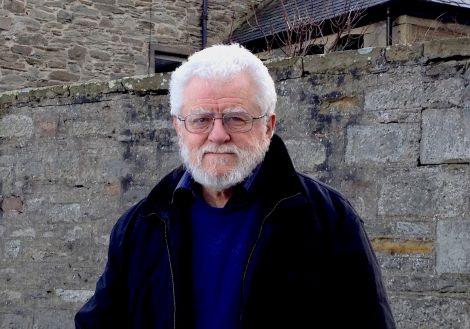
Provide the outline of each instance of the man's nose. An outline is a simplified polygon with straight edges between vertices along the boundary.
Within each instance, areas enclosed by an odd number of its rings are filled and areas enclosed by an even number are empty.
[[[224,127],[222,118],[215,118],[212,129],[209,133],[208,140],[214,143],[221,144],[226,142],[230,140],[230,136]]]

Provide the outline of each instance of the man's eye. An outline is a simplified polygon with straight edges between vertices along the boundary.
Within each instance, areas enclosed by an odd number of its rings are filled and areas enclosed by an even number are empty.
[[[194,117],[189,120],[190,124],[198,125],[202,125],[210,123],[212,121],[212,117],[206,116],[197,116],[199,117]]]
[[[242,124],[248,121],[248,119],[246,116],[240,115],[231,115],[225,117],[225,122],[229,123],[238,124]]]

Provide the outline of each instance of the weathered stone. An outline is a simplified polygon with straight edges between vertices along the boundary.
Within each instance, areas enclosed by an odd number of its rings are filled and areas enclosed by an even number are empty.
[[[422,133],[420,159],[422,164],[459,163],[470,163],[470,107],[463,108],[441,109],[427,109],[422,112]]]
[[[434,267],[435,263],[431,254],[401,254],[381,253],[376,251],[379,262],[381,264],[382,270],[388,273],[419,273],[423,275],[434,273]],[[398,290],[397,287],[402,287],[406,285],[402,284],[396,284],[396,277],[391,275],[387,279],[387,289],[393,291]]]
[[[52,60],[48,62],[47,65],[49,68],[58,69],[64,69],[68,66],[66,66],[66,62],[63,60]]]
[[[74,21],[75,25],[77,25],[81,28],[94,29],[98,27],[98,23],[92,20],[86,19],[77,19]]]
[[[50,22],[54,20],[55,20],[56,16],[52,13],[36,8],[33,9],[29,11],[29,16],[39,21]]]
[[[81,208],[80,204],[76,204],[72,203],[73,204],[58,205],[54,206],[49,210],[48,215],[50,219],[53,223],[66,222],[79,222],[81,215]]]
[[[266,66],[267,65],[272,76],[275,81],[279,81],[292,78],[297,78],[301,77],[302,73],[302,58],[298,57],[296,58],[287,58],[273,59],[266,62]]]
[[[469,302],[464,299],[455,299],[445,296],[418,296],[412,297],[405,297],[403,296],[391,297],[391,302],[397,324],[397,328],[406,329],[426,328],[427,329],[438,329],[447,328],[464,329],[470,327]]]
[[[61,310],[41,310],[36,313],[34,317],[34,322],[33,329],[72,329],[75,327],[73,321],[73,317],[69,312]]]
[[[76,45],[69,49],[68,50],[68,55],[70,59],[74,60],[83,61],[87,53],[87,48],[77,45]]]
[[[44,36],[40,34],[23,34],[17,36],[17,40],[20,45],[29,45],[37,47],[40,46],[46,46],[48,42]]]
[[[41,23],[34,19],[30,17],[26,16],[16,16],[14,21],[13,22],[14,26],[14,30],[24,32],[24,30],[28,31],[29,32],[36,32],[40,30],[41,28]]]
[[[344,96],[342,95],[338,97],[325,97],[321,99],[320,108],[320,114],[334,114],[339,115],[337,114],[356,113],[360,111],[362,107],[361,100],[356,96]]]
[[[65,81],[63,82],[72,81],[77,81],[81,78],[78,75],[72,74],[66,71],[62,70],[58,70],[56,71],[52,71],[49,75],[49,79],[52,80]]]
[[[323,72],[338,73],[347,73],[352,72],[359,75],[361,70],[372,69],[376,67],[383,59],[382,48],[365,48],[360,50],[352,50],[336,52],[327,55],[322,55],[306,56],[303,60],[303,71],[312,74]]]
[[[116,15],[120,15],[125,14],[126,11],[120,8],[119,8],[112,4],[103,4],[95,3],[94,6],[96,9],[100,10],[102,14],[107,15],[110,13]]]
[[[0,17],[0,30],[6,30],[6,31],[10,30],[12,21],[10,17]]]
[[[121,39],[122,42],[125,43],[133,45],[135,47],[142,47],[144,44],[144,42],[140,40],[135,39],[122,36]]]
[[[424,241],[413,240],[401,241],[396,241],[392,239],[384,238],[377,238],[371,240],[373,248],[376,252],[387,252],[393,254],[416,254],[414,253],[423,254],[429,254],[433,251],[433,246],[432,242]]]
[[[66,302],[79,303],[83,303],[85,302],[93,295],[94,291],[90,290],[72,290],[56,289],[55,292],[62,300]]]
[[[101,27],[109,28],[114,27],[113,20],[112,20],[109,18],[105,17],[101,19],[99,25]]]
[[[116,2],[116,0],[95,0],[94,2],[98,3],[111,4],[115,4]]]
[[[470,244],[467,242],[470,241],[470,220],[465,221],[438,221],[437,228],[436,269],[438,273],[470,273]]]
[[[455,56],[470,56],[470,43],[468,42],[468,38],[452,38],[454,39],[440,40],[435,40],[428,42],[424,44],[424,56],[429,59],[444,58]]]
[[[12,52],[26,56],[31,54],[33,50],[33,48],[29,46],[15,45],[11,47]]]
[[[375,163],[400,163],[412,165],[417,163],[417,155],[419,148],[419,126],[412,124],[379,124],[381,125],[367,126],[362,125],[349,126],[347,129],[347,142],[345,158],[346,163],[358,163],[362,164]]]
[[[156,33],[159,34],[163,34],[168,36],[171,38],[178,38],[180,37],[180,33],[179,29],[175,26],[174,25],[162,24],[161,23],[157,25],[156,29]],[[141,28],[145,30],[147,30],[152,27],[150,23],[146,21],[142,21],[140,22],[139,23]]]
[[[396,45],[386,48],[385,55],[386,60],[390,62],[417,62],[422,58],[423,54],[423,44],[415,44],[411,45]]]
[[[6,240],[8,241],[4,241],[5,245],[4,257],[8,259],[13,259],[17,258],[20,254],[21,248],[21,240]]]
[[[75,5],[75,4],[70,7],[73,16],[80,17],[85,17],[89,18],[96,19],[100,16],[99,11],[96,10],[89,7],[85,5],[79,4]]]
[[[393,217],[431,218],[434,216],[441,218],[449,218],[461,216],[468,212],[468,186],[470,186],[470,180],[469,169],[463,168],[429,168],[423,167],[418,170],[408,171],[397,171],[391,174],[385,174],[378,202],[378,214]]]
[[[8,115],[0,118],[0,137],[12,138],[15,137],[22,137],[31,138],[33,133],[33,122],[31,117],[23,115],[19,115],[11,114],[13,115]]]
[[[58,127],[58,122],[59,118],[57,114],[49,113],[40,113],[42,114],[38,114],[35,118],[35,125],[38,132],[38,136],[49,137],[55,137],[57,133]]]
[[[15,328],[28,328],[32,326],[32,314],[26,314],[22,312],[20,313],[5,313],[7,314],[0,313],[0,328],[6,328],[4,329]],[[2,297],[6,293],[1,293]]]
[[[465,84],[463,79],[453,77],[448,79],[433,81],[425,81],[419,76],[415,76],[408,74],[403,74],[386,81],[386,84],[375,86],[367,90],[365,94],[365,110],[370,111],[375,111],[387,109],[405,109],[435,106],[446,107],[454,106],[461,103]]]
[[[285,142],[290,154],[295,160],[295,165],[298,170],[305,172],[314,172],[315,166],[323,164],[326,160],[326,149],[324,145],[317,140],[286,140]],[[304,151],[308,150],[308,152]]]
[[[397,221],[394,226],[393,231],[393,236],[404,237],[405,239],[426,240],[430,240],[435,234],[435,227],[433,223],[427,222],[413,222]]]
[[[147,91],[168,90],[169,76],[168,74],[157,74],[149,76],[138,76],[131,78],[124,78],[116,82],[121,83],[126,90],[130,91],[135,90],[143,91]]]
[[[70,12],[63,10],[61,10],[57,12],[57,21],[60,23],[64,24],[71,23],[73,19],[73,14]]]
[[[11,196],[3,199],[0,203],[0,207],[2,211],[7,212],[5,211],[10,211],[23,212],[23,202],[20,197],[15,196]]]
[[[97,50],[90,50],[90,52],[89,53],[92,58],[94,58],[98,59],[102,61],[108,61],[111,59],[111,55],[110,54],[103,51]]]
[[[4,0],[3,3],[3,8],[17,14],[21,14],[25,12],[25,4],[26,3],[15,0]]]

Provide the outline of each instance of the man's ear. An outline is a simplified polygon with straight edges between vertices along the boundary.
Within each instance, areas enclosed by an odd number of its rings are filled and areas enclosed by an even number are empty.
[[[266,133],[270,139],[272,137],[274,133],[276,122],[276,115],[273,113],[268,116],[266,126]]]
[[[173,124],[173,128],[175,128],[177,134],[179,135],[180,133],[179,129],[181,128],[180,124],[179,123],[178,117],[175,115],[173,115],[172,120],[173,118],[172,122]]]

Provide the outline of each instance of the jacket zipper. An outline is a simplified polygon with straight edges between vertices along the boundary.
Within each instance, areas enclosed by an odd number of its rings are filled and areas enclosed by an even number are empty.
[[[245,295],[245,285],[246,277],[251,261],[253,255],[259,241],[261,237],[264,226],[267,220],[276,209],[279,205],[281,203],[289,199],[297,196],[301,194],[300,192],[280,200],[275,204],[271,210],[264,218],[261,224],[259,232],[250,252],[245,268],[242,279],[242,293],[244,297]],[[243,305],[240,316],[240,320],[242,320],[244,311],[245,313],[244,306],[245,305]],[[245,303],[244,299],[242,303]]]
[[[171,284],[173,300],[173,329],[176,329],[176,303],[175,288],[174,273],[172,264],[168,238],[167,227],[166,223],[161,217],[154,213],[153,214],[149,214],[149,216],[152,215],[156,215],[164,225],[164,236],[167,253],[168,260],[169,264],[171,280]]]

